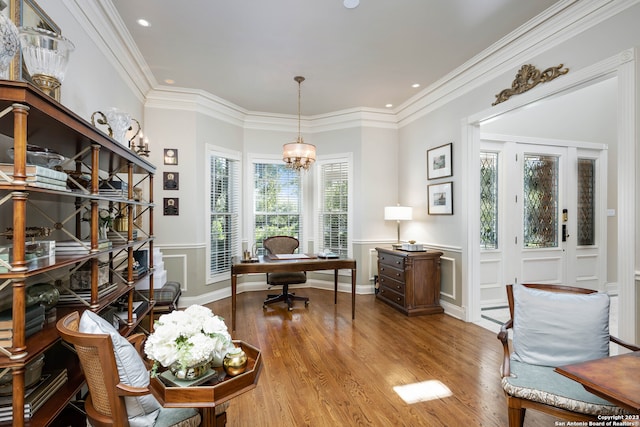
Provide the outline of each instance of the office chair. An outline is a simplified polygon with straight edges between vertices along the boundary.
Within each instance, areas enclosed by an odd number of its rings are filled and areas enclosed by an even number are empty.
[[[297,296],[287,290],[289,285],[306,283],[307,278],[306,273],[297,271],[293,272],[286,271],[286,266],[283,265],[284,272],[267,273],[267,283],[271,286],[283,286],[281,294],[269,294],[263,304],[263,309],[267,309],[267,305],[282,301],[286,303],[289,311],[293,310],[292,304],[294,300],[304,301],[306,308],[310,302],[307,297]],[[272,254],[292,254],[298,248],[299,244],[298,239],[288,236],[274,236],[268,238],[263,241],[263,246],[266,251],[265,255]]]

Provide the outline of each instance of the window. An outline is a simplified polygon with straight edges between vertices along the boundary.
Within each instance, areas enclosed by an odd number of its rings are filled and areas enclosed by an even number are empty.
[[[498,153],[488,152],[480,152],[480,223],[481,234],[480,239],[481,249],[498,249]]]
[[[302,197],[301,174],[287,167],[279,159],[278,163],[253,163],[253,178],[254,182],[253,195],[254,228],[253,236],[257,252],[262,255],[262,243],[265,238],[278,235],[285,235],[297,238],[302,246]]]
[[[317,182],[318,190],[317,210],[316,214],[317,222],[317,252],[329,251],[345,257],[349,256],[350,240],[350,218],[348,213],[351,199],[350,192],[350,162],[348,158],[339,158],[317,162],[318,176]]]
[[[596,185],[595,167],[596,163],[594,159],[588,159],[578,158],[578,170],[577,207],[578,211],[577,220],[578,245],[587,246],[591,246],[595,245],[595,203],[596,197],[595,193]]]
[[[239,198],[240,192],[240,161],[239,154],[231,154],[218,151],[210,150],[208,158],[209,186],[209,200],[208,207],[210,220],[209,245],[209,278],[215,278],[218,274],[226,278],[230,272],[232,256],[240,254],[240,240],[239,219],[240,203]]]

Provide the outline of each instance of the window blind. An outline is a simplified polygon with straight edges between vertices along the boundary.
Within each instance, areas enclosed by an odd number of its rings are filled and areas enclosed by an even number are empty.
[[[320,167],[318,215],[318,228],[319,236],[317,245],[320,252],[329,251],[347,257],[349,250],[349,218],[348,214],[349,204],[349,163],[344,161],[321,163],[317,166]]]

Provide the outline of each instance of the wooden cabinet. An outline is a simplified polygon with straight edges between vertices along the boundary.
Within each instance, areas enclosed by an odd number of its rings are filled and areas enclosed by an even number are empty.
[[[128,317],[120,326],[120,332],[127,336],[147,314],[153,314],[153,184],[154,166],[28,83],[0,80],[0,162],[11,162],[10,172],[0,179],[0,229],[12,228],[12,240],[0,236],[0,245],[11,246],[9,260],[0,271],[0,290],[9,291],[12,310],[12,345],[0,349],[0,372],[12,374],[12,420],[0,424],[18,426],[43,426],[55,424],[62,419],[64,410],[81,389],[84,382],[78,362],[73,351],[61,343],[54,321],[46,322],[42,330],[28,337],[25,332],[25,310],[28,300],[29,288],[38,282],[61,283],[81,267],[89,283],[85,298],[69,304],[56,306],[57,320],[71,311],[91,310],[103,313],[116,301],[128,301]],[[53,150],[69,160],[63,168],[84,174],[85,181],[72,191],[60,186],[45,188],[27,180],[27,144]],[[68,381],[26,421],[22,410],[25,402],[25,366],[44,354],[44,371],[66,368]],[[85,253],[63,254],[33,261],[26,258],[25,248],[31,240],[24,231],[31,226],[45,226],[53,230],[48,240],[76,239],[89,243]],[[132,307],[135,288],[133,251],[148,248],[150,273],[148,279],[150,288],[148,309],[134,319]],[[128,219],[127,230],[118,240],[105,245],[99,239],[100,212],[106,209]],[[101,191],[100,187],[106,182],[119,182],[120,192]],[[107,277],[111,292],[105,293],[101,282]],[[4,154],[12,150],[13,161]],[[139,198],[140,188],[145,196]]]
[[[378,255],[378,270],[379,290],[377,298],[409,316],[439,313],[444,311],[439,303],[440,287],[440,259],[442,252],[433,251],[421,252],[410,252],[380,248],[376,248]]]

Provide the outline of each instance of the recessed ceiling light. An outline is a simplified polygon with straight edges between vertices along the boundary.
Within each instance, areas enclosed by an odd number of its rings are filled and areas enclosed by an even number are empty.
[[[165,83],[171,85],[175,83],[176,82],[172,79],[167,78],[167,79],[164,80]]]
[[[389,104],[391,103],[387,104],[386,103],[385,107],[389,108],[393,107],[393,104]]]
[[[360,1],[358,0],[344,0],[343,3],[345,7],[349,9],[353,9],[357,7],[359,5]]]
[[[420,87],[420,84],[419,83],[416,83],[412,84],[413,89],[414,88],[416,88]]]
[[[145,27],[149,27],[151,26],[150,22],[143,18],[141,18],[137,20],[137,23],[141,26]]]

